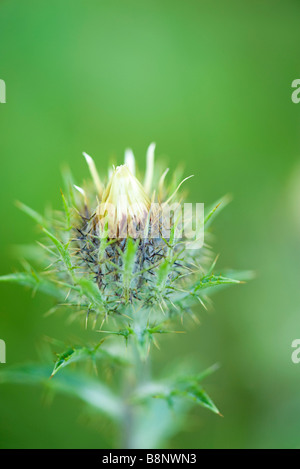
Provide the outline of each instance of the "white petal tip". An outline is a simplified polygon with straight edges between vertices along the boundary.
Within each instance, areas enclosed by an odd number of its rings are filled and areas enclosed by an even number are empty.
[[[83,156],[84,156],[88,164],[93,161],[93,158],[85,152],[83,152]]]
[[[85,152],[83,152],[83,156],[84,156],[88,166],[94,182],[96,188],[99,194],[101,194],[103,189],[103,187],[98,173],[96,167],[95,163],[92,157]]]
[[[124,163],[128,166],[133,175],[135,175],[135,158],[133,152],[130,148],[129,148],[125,150],[125,152]]]
[[[74,188],[84,196],[85,196],[85,191],[80,187],[76,185],[74,185]]]
[[[152,142],[149,146],[147,152],[148,155],[151,154],[151,157],[153,155],[156,147],[156,143],[154,142]]]

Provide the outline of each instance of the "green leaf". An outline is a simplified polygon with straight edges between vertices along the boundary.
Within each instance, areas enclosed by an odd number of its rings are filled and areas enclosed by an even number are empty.
[[[123,282],[125,299],[128,301],[129,299],[129,294],[131,283],[133,276],[133,272],[135,264],[135,257],[139,244],[138,240],[134,242],[131,238],[128,238],[126,245],[125,251],[122,256],[123,266],[122,265],[123,277]]]
[[[104,301],[102,297],[101,293],[96,283],[91,280],[87,278],[76,278],[75,281],[81,288],[83,293],[91,302],[99,307],[104,307]]]
[[[71,230],[71,214],[69,206],[65,197],[62,191],[61,192],[62,198],[65,212],[66,218],[66,230],[69,231]]]
[[[139,245],[139,241],[135,241],[131,238],[128,238],[123,256],[122,257],[123,265],[123,269],[124,275],[127,274],[131,275],[134,267],[135,261],[135,257],[137,249]]]
[[[221,415],[218,409],[209,396],[199,384],[204,378],[212,373],[216,370],[216,365],[200,374],[192,376],[184,376],[172,382],[150,382],[146,383],[138,389],[136,395],[133,397],[138,401],[147,402],[148,400],[153,398],[166,400],[171,406],[174,406],[174,399],[188,399],[208,409],[216,414]]]
[[[108,387],[99,382],[99,380],[94,379],[84,374],[78,373],[71,373],[66,370],[64,374],[60,374],[54,379],[49,379],[51,372],[51,368],[36,364],[29,364],[10,368],[0,372],[0,386],[6,383],[34,385],[39,384],[43,385],[48,389],[70,396],[76,397],[96,410],[116,421],[122,420],[124,411],[122,402]]]
[[[200,384],[205,378],[215,372],[219,367],[218,363],[199,374],[191,376],[185,376],[178,380],[174,390],[173,395],[181,396],[192,400],[199,405],[208,409],[214,413],[221,416],[220,412],[212,400],[204,390]]]
[[[171,266],[169,259],[164,259],[166,260],[162,261],[158,269],[157,270],[157,278],[156,285],[160,292],[164,290],[167,279],[170,272]]]
[[[231,201],[231,197],[228,195],[216,201],[213,205],[208,211],[207,215],[206,215],[204,220],[204,224],[206,228],[210,225],[217,213],[221,213],[219,212],[224,209],[229,203]]]
[[[194,375],[185,376],[180,378],[176,381],[179,383],[181,382],[186,383],[184,382],[192,383],[196,383],[198,384],[218,370],[221,366],[217,363],[216,363],[202,372]]]
[[[45,233],[52,241],[56,247],[67,269],[72,277],[73,279],[73,268],[70,254],[67,248],[50,232],[46,229],[44,228],[43,230]]]
[[[28,273],[24,273],[17,273],[6,275],[0,277],[0,282],[6,283],[4,282],[14,283],[31,288],[35,291],[39,291],[47,294],[61,300],[64,298],[64,292],[61,291],[61,288],[56,287],[54,284],[40,277],[35,274]]]
[[[74,181],[73,176],[69,168],[65,166],[65,167],[62,168],[62,175],[64,183],[66,193],[69,204],[75,207],[76,206],[76,202],[74,192]]]
[[[85,347],[81,347],[79,348],[71,348],[65,352],[62,352],[64,353],[58,355],[58,358],[54,366],[54,368],[52,372],[51,377],[55,376],[57,372],[69,365],[76,362],[82,361],[88,358],[89,358],[93,359],[94,355],[94,351],[89,349]]]
[[[237,284],[241,283],[240,281],[235,279],[221,276],[217,276],[212,274],[213,275],[207,275],[201,278],[201,279],[196,285],[194,288],[194,292],[196,292],[201,289],[205,289],[218,286],[218,285],[231,284]]]
[[[195,402],[201,406],[208,409],[214,413],[219,415],[221,416],[220,412],[206,392],[203,389],[196,386],[190,386],[186,391],[182,391],[178,390],[175,391],[175,395],[186,397],[193,400]]]
[[[174,288],[174,292],[170,296],[172,302],[176,304],[183,301],[188,302],[198,301],[200,291],[202,295],[207,289],[210,289],[210,294],[214,293],[216,289],[220,289],[227,286],[242,283],[242,281],[237,279],[232,276],[232,278],[219,275],[220,276],[209,274],[204,276],[185,291],[178,289]],[[239,277],[238,273],[234,276]]]
[[[66,351],[58,355],[58,357],[51,375],[51,377],[56,376],[57,372],[64,368],[73,363],[84,361],[89,359],[94,361],[99,358],[108,359],[112,362],[118,363],[124,365],[128,364],[130,362],[123,356],[125,355],[121,356],[106,349],[99,347],[103,344],[103,340],[94,347],[89,348],[87,347],[74,347],[70,348]]]

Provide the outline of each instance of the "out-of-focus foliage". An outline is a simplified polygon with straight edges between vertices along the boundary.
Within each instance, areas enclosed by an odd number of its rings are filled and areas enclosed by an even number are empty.
[[[14,207],[14,200],[21,200],[41,213],[47,200],[56,208],[62,203],[58,188],[63,185],[58,169],[63,160],[72,167],[77,180],[87,171],[81,153],[84,149],[107,168],[107,154],[113,162],[121,162],[124,148],[131,145],[142,167],[145,145],[155,139],[158,155],[164,155],[171,169],[184,162],[195,178],[188,183],[192,200],[207,203],[230,191],[234,200],[213,224],[220,267],[248,268],[257,271],[257,278],[243,287],[222,292],[214,298],[214,314],[206,314],[195,308],[201,316],[201,327],[180,336],[180,349],[176,337],[166,334],[153,360],[156,375],[167,376],[173,364],[189,362],[192,356],[197,363],[197,369],[205,369],[213,362],[221,362],[221,369],[209,378],[207,390],[214,398],[225,417],[221,420],[208,412],[193,410],[184,431],[169,441],[171,447],[299,447],[299,370],[291,361],[290,344],[297,338],[299,326],[299,151],[300,107],[291,102],[291,83],[299,74],[298,52],[300,7],[297,1],[206,2],[198,1],[135,2],[106,4],[93,0],[87,4],[80,0],[47,2],[12,0],[1,2],[1,77],[7,84],[7,104],[0,104],[1,194],[1,274],[18,271],[19,264],[12,265],[13,246],[30,243],[36,235],[31,222]],[[82,416],[77,400],[57,397],[48,407],[48,392],[43,400],[39,389],[4,384],[1,388],[0,411],[0,447],[109,447],[113,429],[102,419]],[[46,373],[53,371],[56,355],[48,355],[40,341],[42,335],[59,338],[66,345],[83,332],[76,322],[65,326],[65,313],[51,314],[52,300],[37,292],[34,302],[30,293],[18,286],[1,283],[0,336],[7,344],[7,365],[0,365],[3,372],[13,365],[35,360],[38,352],[50,362]],[[116,374],[101,360],[98,364],[108,380]],[[95,344],[100,336],[88,330],[83,343]],[[154,400],[163,417],[167,408],[163,400]],[[167,369],[160,363],[161,352],[166,357]]]

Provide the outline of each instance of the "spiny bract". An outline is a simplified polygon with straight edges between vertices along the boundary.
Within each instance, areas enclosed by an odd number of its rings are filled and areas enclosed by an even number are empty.
[[[193,315],[191,306],[198,301],[205,306],[207,291],[221,284],[238,283],[235,279],[213,274],[214,264],[210,250],[200,240],[219,204],[214,205],[206,214],[192,210],[189,217],[183,217],[183,200],[180,196],[182,182],[176,175],[170,183],[166,183],[168,170],[154,164],[154,153],[155,145],[151,144],[147,152],[146,173],[142,184],[136,174],[135,160],[131,150],[125,151],[125,164],[110,169],[107,179],[98,173],[94,160],[84,153],[92,178],[84,187],[75,186],[71,174],[65,171],[64,178],[66,187],[63,197],[64,212],[53,212],[50,217],[43,217],[25,205],[19,204],[21,208],[37,221],[46,236],[46,241],[39,243],[39,260],[45,270],[38,274],[26,261],[26,272],[18,275],[19,281],[34,288],[47,292],[58,299],[56,307],[63,305],[71,307],[72,317],[84,316],[88,325],[90,316],[94,316],[93,325],[102,327],[105,321],[113,319],[119,333],[127,337],[135,331],[134,327],[143,320],[143,331],[152,337],[155,332],[163,332],[162,325],[175,315]],[[196,231],[192,231],[192,225],[196,223]]]

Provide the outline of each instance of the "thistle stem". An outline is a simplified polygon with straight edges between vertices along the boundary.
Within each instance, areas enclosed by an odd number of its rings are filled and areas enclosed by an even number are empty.
[[[150,380],[150,360],[148,356],[146,360],[143,358],[140,349],[134,340],[130,344],[133,360],[133,364],[130,374],[125,372],[124,381],[124,398],[125,408],[122,432],[122,445],[123,449],[143,449],[147,448],[147,442],[143,440],[142,436],[139,431],[139,423],[141,418],[147,418],[143,414],[144,409],[137,403],[133,401],[135,395],[138,388],[142,386],[146,382]]]

